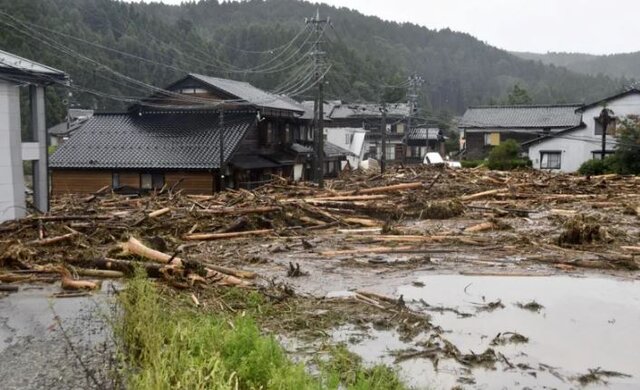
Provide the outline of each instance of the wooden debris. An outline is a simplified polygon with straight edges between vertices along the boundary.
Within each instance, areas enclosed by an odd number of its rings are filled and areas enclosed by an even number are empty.
[[[122,251],[121,255],[134,254],[147,259],[160,263],[173,265],[181,268],[183,262],[180,258],[155,250],[146,246],[134,237],[130,237],[127,242],[120,244],[120,247]]]
[[[263,229],[261,230],[257,230],[237,232],[223,233],[197,233],[185,235],[183,238],[186,240],[194,240],[201,241],[214,240],[234,238],[247,237],[261,235],[266,235],[272,233],[274,229]]]

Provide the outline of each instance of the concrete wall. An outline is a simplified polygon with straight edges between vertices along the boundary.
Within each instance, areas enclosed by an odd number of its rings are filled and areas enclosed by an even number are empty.
[[[15,84],[0,80],[0,222],[6,220],[20,218],[26,215],[25,204],[25,189],[21,151],[21,140],[20,102],[19,89]]]
[[[595,118],[599,116],[604,107],[598,106],[585,110],[582,120],[586,126],[584,129],[580,129],[551,138],[535,144],[529,147],[529,157],[533,163],[533,167],[540,169],[540,153],[544,151],[561,151],[561,167],[558,171],[567,172],[576,172],[583,163],[593,158],[593,151],[597,151],[601,150],[601,142],[602,136],[595,133],[596,123]],[[630,115],[640,115],[640,95],[634,94],[608,102],[607,107],[611,110],[617,118],[623,118]],[[607,135],[607,150],[615,150],[615,138]]]

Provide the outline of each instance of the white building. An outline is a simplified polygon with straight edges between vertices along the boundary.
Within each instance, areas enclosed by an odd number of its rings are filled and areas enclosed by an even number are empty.
[[[594,158],[601,158],[602,142],[602,126],[598,119],[601,112],[605,107],[611,111],[614,119],[607,128],[606,147],[605,155],[615,152],[616,142],[615,133],[617,125],[625,118],[632,116],[640,116],[640,90],[632,89],[617,95],[612,96],[591,104],[580,107],[575,111],[581,114],[582,119],[580,125],[558,132],[545,135],[522,144],[524,148],[528,148],[528,155],[533,164],[533,168],[567,172],[576,172],[583,163]]]
[[[352,153],[347,156],[347,161],[342,162],[342,169],[348,163],[352,169],[356,169],[360,167],[360,163],[363,161],[364,155],[367,149],[365,147],[365,139],[366,131],[361,128],[354,128],[345,127],[341,128],[325,128],[324,131],[326,141]]]
[[[15,55],[0,50],[0,221],[21,218],[26,214],[25,186],[23,161],[33,161],[33,177],[34,205],[40,212],[47,212],[49,204],[48,198],[49,190],[47,158],[47,137],[45,121],[45,86],[54,83],[67,83],[67,75],[60,71]],[[20,87],[28,87],[29,91],[30,110],[31,120],[30,139],[22,140],[20,96]]]

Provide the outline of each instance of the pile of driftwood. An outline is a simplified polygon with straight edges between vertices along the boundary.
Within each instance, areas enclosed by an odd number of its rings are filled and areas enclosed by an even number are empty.
[[[443,242],[472,245],[486,242],[477,234],[505,228],[500,218],[506,216],[526,217],[533,212],[547,211],[550,216],[569,218],[586,208],[619,209],[627,215],[640,214],[639,178],[610,175],[588,178],[569,175],[556,175],[538,171],[500,172],[477,170],[455,170],[420,167],[396,167],[383,175],[358,172],[328,182],[325,189],[306,183],[294,183],[278,180],[253,191],[231,190],[212,195],[189,195],[167,188],[147,195],[119,195],[106,188],[88,196],[62,196],[53,201],[51,212],[45,215],[33,214],[19,221],[10,221],[0,225],[0,267],[5,270],[0,275],[2,283],[59,278],[67,288],[97,288],[99,284],[79,283],[81,277],[115,277],[131,272],[137,265],[145,268],[150,276],[163,277],[177,285],[187,287],[196,283],[213,283],[249,286],[255,273],[215,266],[215,260],[203,265],[182,258],[190,247],[202,241],[242,239],[263,236],[295,236],[347,232],[374,232],[376,242]],[[390,226],[404,220],[425,219],[448,219],[472,213],[484,219],[464,229],[463,234],[437,236],[409,235],[393,230]],[[617,248],[634,256],[640,248],[632,243]],[[389,250],[381,247],[379,253]]]

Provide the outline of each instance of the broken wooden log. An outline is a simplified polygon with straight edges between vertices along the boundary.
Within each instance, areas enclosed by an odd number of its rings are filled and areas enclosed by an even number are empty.
[[[495,189],[481,192],[473,194],[461,196],[459,200],[466,201],[473,200],[489,196],[508,191],[508,190],[509,189],[506,188],[502,189]]]
[[[170,212],[171,210],[171,208],[170,207],[166,207],[149,213],[148,216],[148,217],[153,218],[161,216]]]
[[[282,208],[277,206],[262,206],[264,207],[241,208],[222,208],[212,209],[198,210],[199,213],[202,213],[214,215],[232,215],[255,214],[268,213],[282,210]]]
[[[269,234],[273,232],[273,229],[264,229],[262,230],[257,230],[237,232],[221,233],[200,233],[188,234],[183,237],[185,240],[196,241],[202,241],[235,238],[248,237],[252,236]]]
[[[31,241],[26,243],[28,245],[44,246],[51,245],[65,241],[70,239],[77,235],[76,234],[72,232],[61,236],[52,237],[41,239]]]
[[[217,271],[225,274],[234,276],[239,278],[248,279],[255,279],[257,276],[257,272],[239,270],[227,267],[219,266],[210,264],[206,264],[206,267],[215,271]]]
[[[410,183],[405,183],[393,185],[386,186],[361,189],[354,192],[361,195],[368,194],[373,194],[378,193],[399,191],[404,190],[415,189],[424,187],[424,184],[421,182],[414,182]]]
[[[179,267],[181,267],[183,263],[182,259],[153,249],[146,246],[134,237],[130,237],[128,241],[119,245],[122,251],[122,255],[134,254],[147,259],[160,263],[173,265]]]

